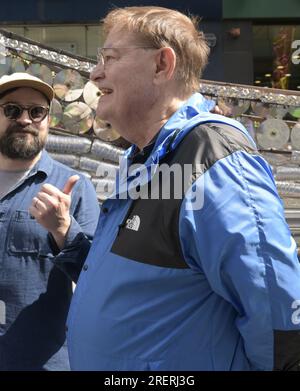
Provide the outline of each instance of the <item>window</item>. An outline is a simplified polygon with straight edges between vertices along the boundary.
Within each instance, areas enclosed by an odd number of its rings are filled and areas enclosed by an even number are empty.
[[[254,54],[254,83],[259,86],[295,90],[300,90],[300,26],[294,25],[257,25],[253,27],[254,47],[253,56]]]

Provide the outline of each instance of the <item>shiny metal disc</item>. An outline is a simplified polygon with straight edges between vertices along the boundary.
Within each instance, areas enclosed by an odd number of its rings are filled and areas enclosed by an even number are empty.
[[[270,110],[270,112],[271,116],[277,119],[281,119],[285,116],[288,111],[288,109],[283,106],[279,105],[271,105]]]
[[[6,49],[2,47],[0,43],[0,65],[4,65],[6,62],[7,54],[5,50]]]
[[[100,91],[93,82],[89,81],[88,81],[85,86],[83,92],[83,98],[86,104],[90,107],[95,110],[97,109],[99,99],[101,95],[101,93]]]
[[[260,117],[265,118],[273,118],[282,119],[287,112],[287,109],[282,106],[267,103],[259,102],[251,102],[251,107],[254,114]]]
[[[272,107],[269,103],[259,102],[251,102],[251,108],[254,114],[257,116],[264,118],[268,118],[273,117],[272,113],[271,112]]]
[[[254,140],[255,138],[255,122],[249,118],[247,117],[241,117],[237,120],[242,123],[249,133]]]
[[[11,62],[10,72],[12,73],[19,72],[25,72],[25,66],[22,60],[18,58],[13,58]]]
[[[55,127],[62,121],[63,115],[63,110],[61,105],[59,101],[55,99],[53,99],[51,104],[50,117],[50,127]]]
[[[222,110],[222,106],[225,106],[228,110],[229,108],[229,115],[235,117],[239,116],[244,113],[248,110],[250,106],[250,102],[245,100],[234,98],[227,98],[225,99],[222,98],[218,99],[218,104]]]
[[[35,76],[41,79],[45,82],[51,85],[52,85],[53,81],[52,71],[45,65],[43,64],[33,63],[27,68],[27,72],[34,76]]]
[[[11,74],[15,72],[25,72],[25,68],[24,64],[22,60],[18,58],[14,58],[10,56],[8,56],[6,57],[1,59],[0,68],[0,76],[7,74],[7,75]]]
[[[7,56],[5,57],[1,57],[0,70],[0,76],[7,74],[9,74],[9,71],[12,59],[12,58]]]
[[[84,83],[83,79],[77,71],[73,70],[62,70],[54,77],[53,87],[56,95],[61,99],[68,102],[71,102],[78,99],[81,95],[83,91]]]
[[[297,123],[291,130],[291,142],[293,149],[300,150],[300,123]]]
[[[104,141],[111,142],[116,140],[120,138],[120,136],[118,132],[112,128],[110,124],[107,122],[103,120],[98,117],[95,117],[93,125],[94,132],[96,136],[100,139]]]
[[[85,133],[92,127],[94,119],[94,115],[91,108],[82,102],[75,102],[70,104],[65,108],[62,121],[66,129],[75,134],[81,134]]]
[[[261,102],[251,102],[251,108],[254,114],[260,117],[266,118],[270,117],[270,104]]]
[[[272,148],[279,149],[285,147],[289,139],[290,135],[290,131],[288,125],[284,121],[277,119],[271,119],[271,118],[262,122],[257,130],[256,135],[257,141],[260,147],[264,149]]]

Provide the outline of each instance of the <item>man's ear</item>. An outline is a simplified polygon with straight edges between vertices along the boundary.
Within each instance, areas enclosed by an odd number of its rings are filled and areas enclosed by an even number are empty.
[[[169,80],[174,76],[176,65],[176,56],[175,52],[172,48],[168,47],[164,47],[159,49],[158,50],[155,57],[156,65],[155,80],[158,84],[159,83]]]

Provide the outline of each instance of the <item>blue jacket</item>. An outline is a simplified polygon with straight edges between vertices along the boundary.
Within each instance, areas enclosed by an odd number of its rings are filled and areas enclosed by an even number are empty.
[[[300,270],[296,253],[296,246],[285,220],[282,203],[277,193],[270,167],[260,155],[247,131],[236,121],[204,111],[202,96],[196,93],[172,116],[159,133],[144,168],[132,170],[128,177],[122,175],[122,163],[115,194],[104,203],[90,252],[88,243],[81,234],[57,257],[56,262],[75,272],[76,266],[83,265],[68,317],[68,342],[71,370],[253,370],[292,369],[299,364],[300,296]],[[166,176],[162,180],[157,173],[165,162],[168,166],[193,167],[182,179],[186,180],[183,195],[176,197],[178,180],[174,182]],[[171,189],[171,196],[146,197],[167,181]],[[136,163],[136,148],[132,147],[126,154],[125,162]],[[130,183],[141,196],[133,200],[128,197]]]
[[[0,370],[69,370],[69,365],[65,337],[65,324],[72,292],[71,281],[57,268],[53,266],[52,260],[57,252],[53,242],[45,229],[40,226],[30,215],[28,210],[33,198],[38,192],[42,184],[46,182],[62,189],[67,179],[76,172],[55,161],[44,151],[41,158],[31,171],[28,177],[0,201],[0,275]],[[82,175],[72,192],[71,213],[73,217],[71,237],[83,231],[89,239],[93,236],[98,218],[99,209],[94,188],[90,182]]]

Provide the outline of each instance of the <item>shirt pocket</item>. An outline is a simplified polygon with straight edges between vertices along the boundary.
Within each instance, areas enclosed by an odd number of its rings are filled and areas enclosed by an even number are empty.
[[[28,211],[16,210],[13,215],[11,221],[8,234],[8,253],[15,255],[29,255],[43,258],[53,256],[48,238],[48,232],[40,225],[36,221],[30,214]]]

